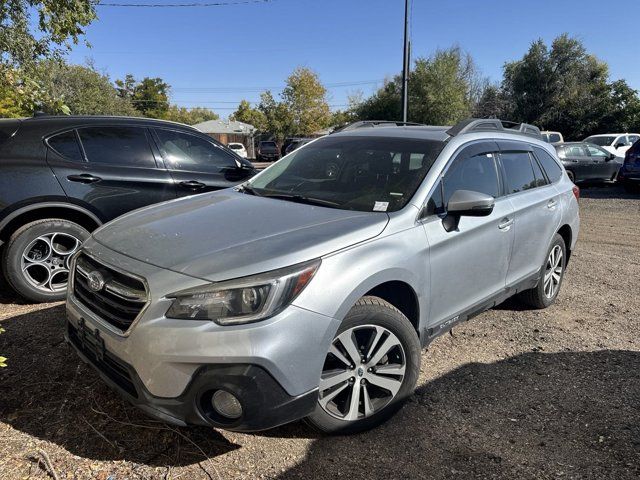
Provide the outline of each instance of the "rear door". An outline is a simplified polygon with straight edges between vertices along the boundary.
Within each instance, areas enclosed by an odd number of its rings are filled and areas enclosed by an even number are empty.
[[[422,220],[429,246],[431,282],[430,289],[430,325],[438,324],[449,320],[456,321],[459,315],[482,304],[495,295],[504,291],[506,277],[513,240],[513,210],[510,202],[502,196],[502,186],[496,162],[498,147],[495,142],[478,142],[464,148],[454,159],[444,173],[441,183],[432,194],[427,206],[433,214]],[[461,217],[457,229],[447,232],[443,225],[443,218],[446,214],[446,206],[450,197],[457,190],[473,190],[493,196],[496,200],[493,212],[487,217]]]
[[[507,286],[513,286],[537,274],[541,267],[549,245],[554,234],[558,229],[561,216],[559,196],[555,188],[543,173],[533,154],[531,146],[523,142],[499,141],[500,159],[507,196],[513,208],[514,222],[514,243],[506,280]]]
[[[154,138],[166,166],[175,182],[178,196],[184,196],[231,187],[249,178],[254,172],[251,168],[242,168],[240,162],[222,146],[199,135],[167,128],[154,128]]]
[[[157,163],[149,142],[149,134],[145,126],[127,126],[105,125],[83,127],[55,134],[47,138],[48,149],[47,160],[68,196],[90,204],[104,220],[109,220],[134,209],[175,198],[175,189],[172,178],[166,170]]]

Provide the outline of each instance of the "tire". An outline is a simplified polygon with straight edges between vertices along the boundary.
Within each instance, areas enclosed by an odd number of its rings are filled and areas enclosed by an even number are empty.
[[[333,434],[351,434],[371,429],[383,423],[395,414],[414,391],[419,374],[421,347],[414,327],[400,311],[386,301],[374,296],[364,296],[351,308],[338,330],[324,362],[318,402],[314,411],[306,419],[307,423],[324,433]],[[352,360],[357,353],[369,355],[368,359],[354,362],[349,366],[344,362]],[[344,346],[351,339],[357,339],[351,346],[351,356]],[[354,391],[358,394],[357,405],[352,402]],[[327,388],[338,376],[341,380]],[[377,383],[382,383],[391,390],[379,387]],[[359,350],[352,349],[357,345],[364,347]],[[382,369],[387,371],[380,376]],[[338,357],[332,352],[337,351]],[[342,344],[342,339],[348,340]]]
[[[6,246],[2,260],[2,268],[8,283],[17,293],[27,300],[38,303],[58,301],[65,298],[69,266],[69,260],[73,254],[89,236],[89,232],[78,224],[62,219],[43,219],[26,224],[12,234]]]
[[[548,307],[553,304],[557,297],[561,287],[566,267],[566,246],[564,240],[559,234],[555,234],[551,245],[545,257],[545,260],[542,266],[542,276],[537,286],[520,294],[521,300],[528,305],[537,309],[543,309]],[[548,274],[552,285],[551,289],[547,280]],[[559,262],[556,258],[559,251],[561,255]],[[555,252],[555,257],[552,257],[552,252]],[[550,272],[555,272],[555,276]],[[558,277],[556,282],[556,276]]]
[[[567,174],[572,183],[575,183],[575,176],[573,172],[571,170],[567,170]]]

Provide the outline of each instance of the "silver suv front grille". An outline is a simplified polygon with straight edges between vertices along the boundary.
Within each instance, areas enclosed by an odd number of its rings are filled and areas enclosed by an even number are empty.
[[[73,293],[80,302],[104,321],[122,332],[126,331],[141,313],[148,301],[148,295],[144,283],[139,279],[120,271],[114,269],[99,262],[82,252],[76,259],[73,277]]]

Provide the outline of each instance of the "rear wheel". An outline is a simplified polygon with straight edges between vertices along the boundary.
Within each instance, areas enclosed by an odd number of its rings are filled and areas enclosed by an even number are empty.
[[[369,296],[361,298],[348,313],[331,344],[325,359],[319,385],[319,399],[314,412],[306,419],[312,426],[326,433],[350,434],[370,429],[383,423],[397,412],[412,393],[418,378],[420,358],[420,345],[417,334],[409,321],[399,310],[378,297]]]
[[[78,224],[62,219],[45,219],[32,222],[25,225],[12,234],[7,244],[2,261],[2,265],[7,281],[16,292],[26,299],[35,302],[50,302],[65,299],[70,266],[69,264],[71,257],[78,249],[83,241],[89,236],[89,232]]]
[[[530,306],[540,309],[549,307],[556,299],[560,289],[564,275],[566,263],[566,248],[564,240],[559,234],[556,234],[548,252],[542,270],[542,276],[537,286],[532,289],[522,292],[521,299]]]

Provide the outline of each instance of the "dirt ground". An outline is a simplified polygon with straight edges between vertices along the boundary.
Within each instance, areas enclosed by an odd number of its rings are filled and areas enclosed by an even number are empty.
[[[557,304],[544,311],[530,311],[512,300],[455,329],[454,335],[440,338],[423,354],[420,384],[413,398],[394,419],[374,431],[350,437],[320,437],[300,422],[258,434],[239,434],[205,428],[176,428],[154,421],[119,398],[62,342],[64,308],[61,304],[29,305],[20,303],[5,287],[0,287],[0,325],[7,330],[0,337],[0,353],[8,358],[9,367],[0,370],[0,479],[47,478],[54,470],[59,478],[125,479],[130,478],[203,479],[253,478],[304,479],[310,478],[389,479],[420,478],[586,478],[637,479],[640,473],[640,198],[613,187],[584,188],[581,203],[582,231]]]

